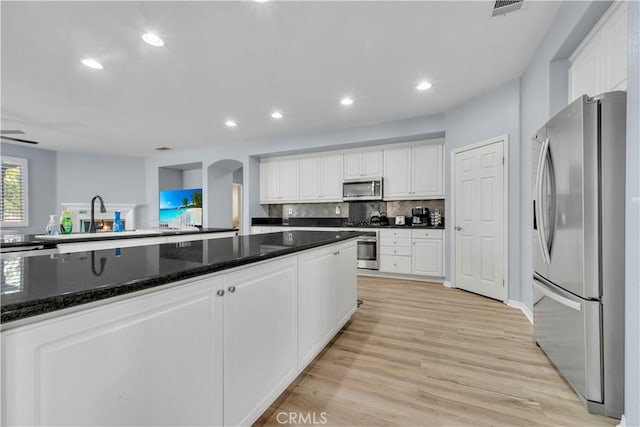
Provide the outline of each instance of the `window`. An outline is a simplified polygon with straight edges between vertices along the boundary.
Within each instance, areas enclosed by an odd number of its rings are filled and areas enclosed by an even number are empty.
[[[27,159],[14,157],[2,156],[2,183],[0,196],[0,217],[2,227],[28,226],[28,178]]]

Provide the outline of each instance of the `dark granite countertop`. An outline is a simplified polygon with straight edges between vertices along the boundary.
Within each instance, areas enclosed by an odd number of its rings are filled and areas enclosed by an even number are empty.
[[[377,229],[392,228],[415,229],[445,229],[443,224],[437,226],[425,225],[399,225],[391,224],[386,226],[378,225],[346,225],[348,218],[290,218],[284,222],[282,218],[266,217],[256,217],[252,219],[252,226],[287,227],[330,227],[350,229],[371,228]],[[389,219],[393,222],[393,217]]]
[[[4,323],[150,288],[211,273],[354,238],[362,233],[344,230],[339,232],[319,231],[296,231],[232,237],[126,248],[64,254],[4,257],[0,261],[2,277],[0,321]]]
[[[0,247],[5,248],[17,248],[27,246],[43,246],[43,249],[55,248],[58,243],[73,243],[93,241],[109,240],[165,236],[191,234],[199,233],[206,234],[210,233],[231,232],[238,231],[237,229],[229,228],[202,228],[200,229],[191,229],[187,230],[181,229],[160,229],[148,230],[156,232],[155,234],[127,234],[119,235],[115,234],[101,235],[103,233],[97,233],[93,234],[87,233],[80,233],[72,234],[73,238],[40,238],[32,234],[9,234],[0,237]]]

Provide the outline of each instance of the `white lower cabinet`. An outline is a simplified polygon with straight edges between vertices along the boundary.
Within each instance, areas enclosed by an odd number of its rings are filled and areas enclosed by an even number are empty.
[[[313,360],[317,355],[351,316],[357,305],[357,271],[353,267],[357,262],[357,251],[355,245],[324,248],[313,251],[299,257],[299,360],[299,366],[303,367]]]
[[[2,425],[221,425],[223,418],[222,397],[223,301],[215,292],[223,287],[223,278],[215,278],[144,295],[2,332],[2,368],[3,372]]]
[[[380,231],[380,262],[379,271],[389,273],[421,275],[425,276],[442,277],[444,252],[443,237],[443,230],[425,229],[385,229]]]
[[[225,276],[224,315],[224,426],[249,425],[259,417],[297,375],[297,342],[298,338],[297,321],[297,262],[295,257],[243,270]]]
[[[307,356],[320,351],[356,309],[356,241],[352,240],[238,269],[232,272],[187,283],[12,328],[9,323],[2,332],[2,425],[211,425],[250,425],[261,415],[314,357],[301,359],[305,347]]]

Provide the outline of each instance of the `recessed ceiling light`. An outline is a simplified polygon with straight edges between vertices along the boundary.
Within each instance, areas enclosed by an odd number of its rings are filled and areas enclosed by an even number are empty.
[[[347,106],[352,105],[354,101],[350,98],[348,97],[344,97],[340,102],[342,105]]]
[[[281,113],[277,111],[276,111],[271,114],[272,119],[273,118],[278,119],[284,118],[283,117],[282,113]]]
[[[270,0],[253,0],[256,2],[261,3],[265,3],[269,1]]]
[[[165,146],[162,146],[154,148],[154,150],[161,151],[168,151],[172,149],[170,148]]]
[[[417,90],[422,91],[426,90],[432,87],[431,83],[428,82],[428,81],[424,81],[420,83],[416,86],[416,88]]]
[[[103,67],[100,63],[93,59],[87,58],[88,59],[83,59],[82,62],[85,66],[95,69],[103,69]]]
[[[164,41],[157,35],[153,33],[147,33],[143,35],[142,34],[142,39],[147,43],[150,45],[157,47],[161,47],[164,45]]]
[[[225,123],[226,126],[231,127],[236,127],[237,125],[235,121],[231,120],[227,120]]]

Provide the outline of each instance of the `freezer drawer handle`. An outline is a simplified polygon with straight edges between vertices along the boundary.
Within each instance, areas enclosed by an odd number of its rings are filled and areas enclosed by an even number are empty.
[[[576,311],[581,311],[581,304],[577,302],[563,296],[547,288],[545,285],[535,281],[533,286],[536,286],[538,290],[546,296],[561,304]]]

